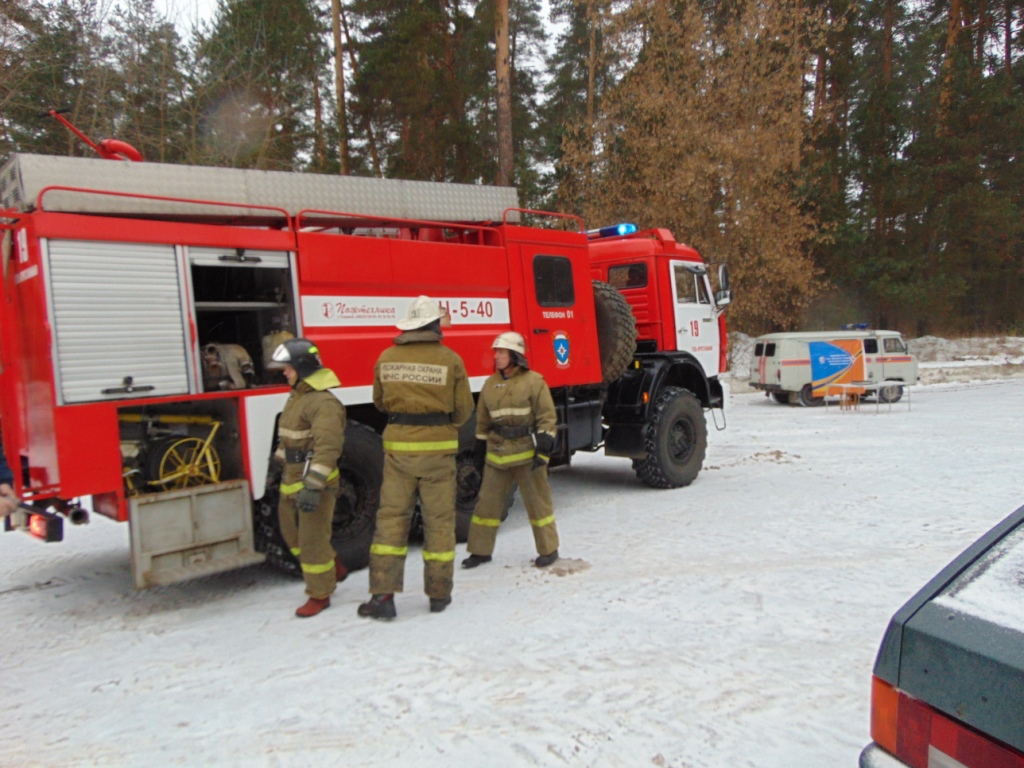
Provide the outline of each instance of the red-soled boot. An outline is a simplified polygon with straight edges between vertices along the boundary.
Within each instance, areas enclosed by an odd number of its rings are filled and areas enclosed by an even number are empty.
[[[302,618],[306,618],[314,616],[318,614],[330,606],[330,597],[321,599],[309,598],[307,602],[295,611],[296,616]]]

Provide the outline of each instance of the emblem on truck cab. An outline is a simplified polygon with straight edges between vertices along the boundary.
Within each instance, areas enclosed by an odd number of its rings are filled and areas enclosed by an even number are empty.
[[[570,343],[567,333],[560,331],[554,333],[553,346],[556,362],[556,367],[561,368],[567,368],[570,363]]]

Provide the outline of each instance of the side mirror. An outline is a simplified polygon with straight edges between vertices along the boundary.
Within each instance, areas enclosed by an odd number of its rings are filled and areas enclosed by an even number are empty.
[[[726,292],[730,289],[728,266],[723,263],[719,265],[718,272],[718,280],[720,292]],[[727,298],[728,302],[731,299]]]
[[[718,283],[719,289],[715,296],[715,302],[718,308],[722,309],[731,303],[732,298],[731,293],[728,268],[726,264],[723,263],[718,265]]]

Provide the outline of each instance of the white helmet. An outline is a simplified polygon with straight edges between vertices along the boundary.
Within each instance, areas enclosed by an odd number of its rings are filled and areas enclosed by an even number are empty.
[[[513,351],[525,356],[526,349],[524,336],[516,332],[509,331],[503,333],[496,337],[491,348],[498,348]]]
[[[436,301],[425,295],[421,295],[413,301],[409,308],[406,320],[397,323],[397,327],[402,331],[418,329],[440,319],[444,314]]]

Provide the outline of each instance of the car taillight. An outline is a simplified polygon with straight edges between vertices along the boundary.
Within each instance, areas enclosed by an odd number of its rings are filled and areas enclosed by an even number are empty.
[[[872,678],[871,736],[875,743],[913,768],[932,768],[950,764],[949,757],[965,768],[1024,768],[1024,754],[998,742],[948,717],[924,703],[905,694],[877,677]]]

